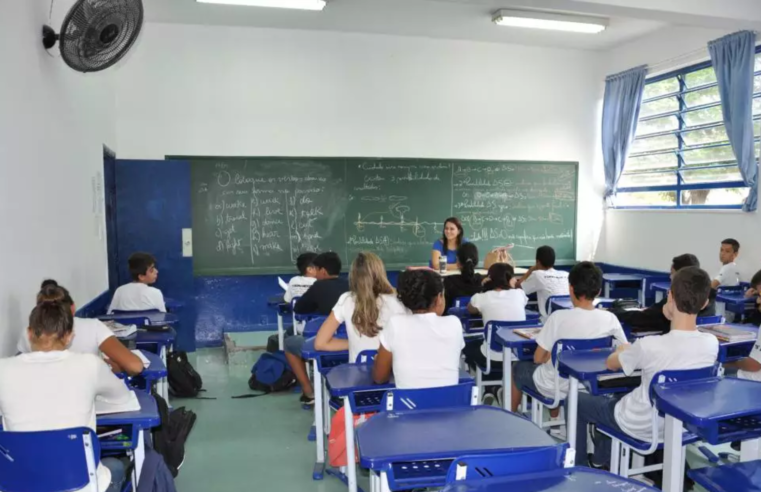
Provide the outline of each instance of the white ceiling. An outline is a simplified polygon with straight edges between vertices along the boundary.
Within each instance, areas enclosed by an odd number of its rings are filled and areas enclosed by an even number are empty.
[[[598,50],[608,49],[671,24],[731,29],[753,28],[761,30],[761,0],[394,0],[330,0],[324,11],[318,12],[205,4],[200,4],[193,0],[144,0],[147,21],[171,23],[342,31],[452,39]],[[590,35],[499,27],[490,22],[493,11],[512,6],[537,8],[609,17],[609,28],[601,34]]]

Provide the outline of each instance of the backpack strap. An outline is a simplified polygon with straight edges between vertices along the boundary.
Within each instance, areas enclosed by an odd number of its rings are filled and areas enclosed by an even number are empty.
[[[262,396],[266,396],[270,392],[263,392],[265,393],[257,394],[249,394],[233,396],[232,395],[231,399],[239,399],[254,398]]]

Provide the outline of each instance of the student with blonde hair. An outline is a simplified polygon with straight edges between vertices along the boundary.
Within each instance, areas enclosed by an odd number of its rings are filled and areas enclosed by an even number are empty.
[[[404,314],[408,311],[397,298],[395,290],[388,281],[384,264],[377,255],[367,252],[360,252],[352,263],[349,275],[349,291],[341,296],[327,319],[320,328],[315,340],[315,349],[323,351],[349,351],[350,362],[354,362],[358,354],[365,350],[377,350],[379,346],[378,335],[391,317],[397,314]],[[348,340],[334,337],[336,331],[341,323],[346,323]]]

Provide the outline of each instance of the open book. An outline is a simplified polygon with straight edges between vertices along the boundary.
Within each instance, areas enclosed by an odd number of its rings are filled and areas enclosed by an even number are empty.
[[[751,331],[738,328],[728,325],[709,325],[707,326],[699,326],[698,328],[701,332],[713,334],[715,336],[721,341],[728,342],[732,342],[755,341],[757,337],[757,334]]]
[[[514,329],[515,333],[525,338],[530,339],[535,339],[535,338],[541,330],[541,327],[537,328],[518,328]]]
[[[96,396],[95,408],[97,416],[99,415],[130,412],[141,411],[141,406],[134,391],[130,391],[130,400],[122,403],[115,403],[106,401]]]

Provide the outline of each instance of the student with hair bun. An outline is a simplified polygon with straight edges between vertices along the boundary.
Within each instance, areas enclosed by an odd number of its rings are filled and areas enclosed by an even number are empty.
[[[479,262],[479,254],[477,246],[472,243],[464,243],[457,249],[457,267],[461,272],[456,275],[445,276],[444,280],[446,307],[447,310],[454,305],[455,300],[460,297],[469,297],[483,291],[483,276],[475,272]]]
[[[459,320],[453,316],[442,316],[445,306],[443,281],[437,273],[427,270],[412,270],[404,272],[400,277],[398,284],[398,298],[411,313],[393,316],[380,334],[380,345],[373,369],[373,379],[380,384],[389,380],[393,366],[396,387],[403,389],[410,388],[425,388],[457,385],[459,378],[460,353],[464,345],[462,327]]]
[[[141,359],[130,351],[116,338],[111,330],[99,320],[92,318],[78,318],[74,317],[74,333],[69,350],[76,353],[85,353],[100,356],[101,353],[107,357],[112,368],[116,372],[125,372],[133,376],[141,373],[144,367]],[[41,289],[37,296],[38,304],[44,299],[54,298],[68,306],[72,316],[76,311],[76,306],[68,290],[51,279],[42,282]],[[28,353],[32,351],[29,338],[25,332],[20,338],[16,349],[21,353]]]
[[[95,397],[117,405],[127,403],[134,397],[123,381],[115,376],[101,359],[92,354],[76,353],[68,350],[74,337],[74,320],[71,304],[60,287],[49,284],[43,288],[38,297],[38,303],[30,315],[27,333],[31,351],[12,358],[0,360],[0,410],[5,431],[26,432],[56,430],[80,427],[96,428]],[[119,460],[108,458],[103,460],[97,470],[98,490],[116,492],[120,490],[125,477],[123,464]],[[45,464],[40,463],[41,473]]]

